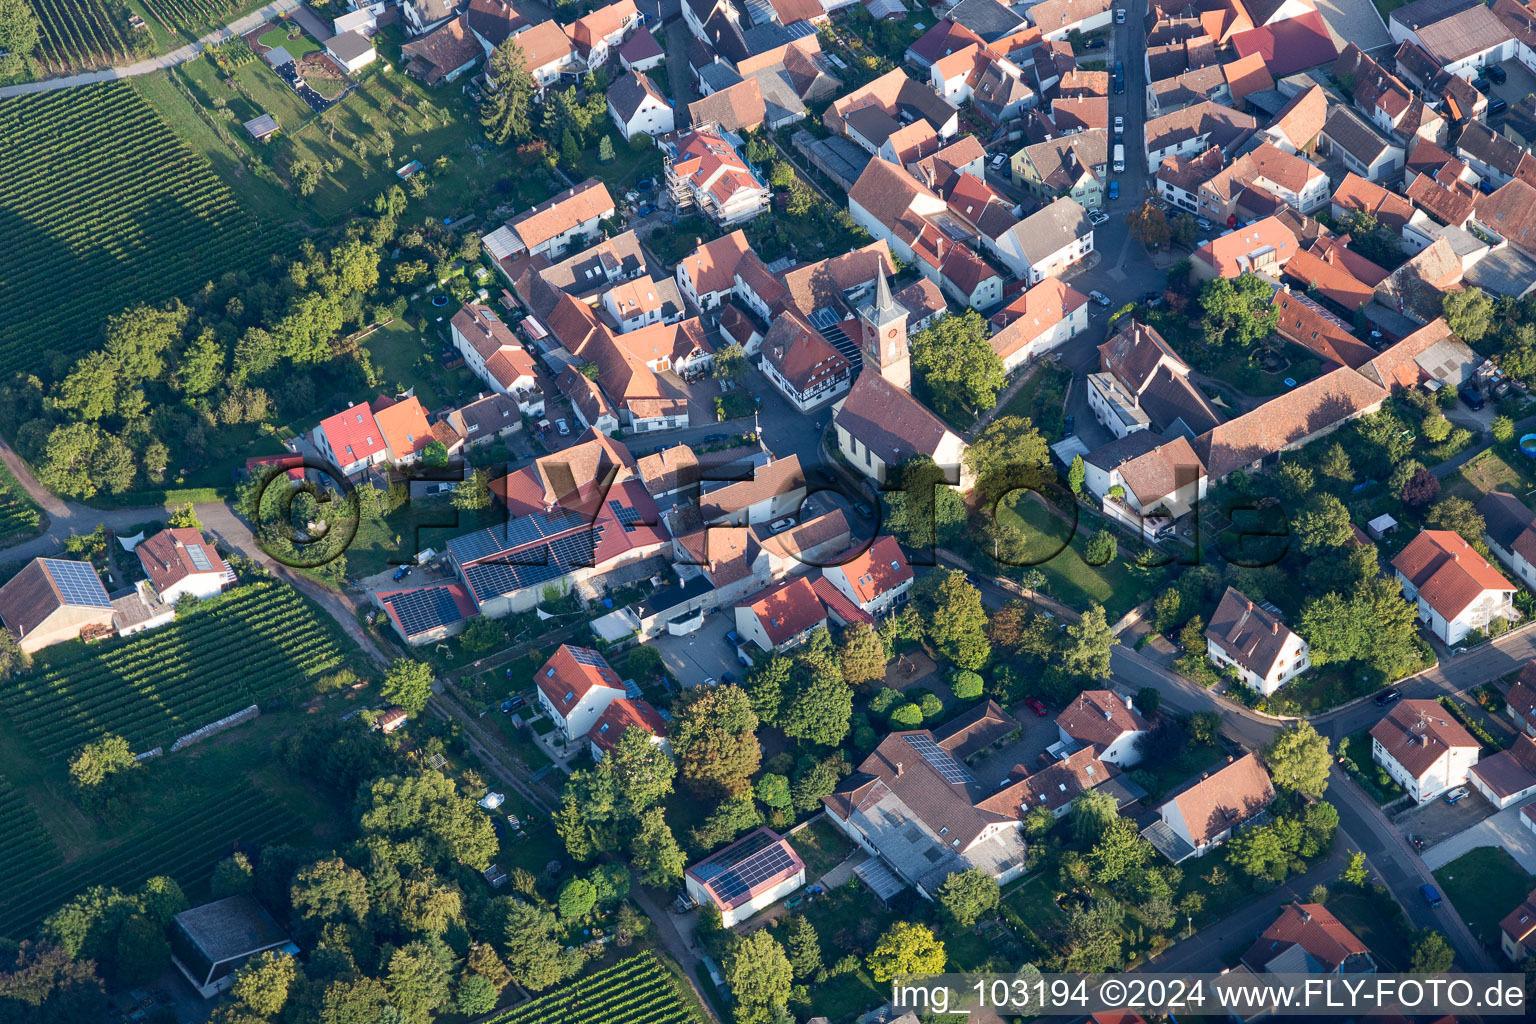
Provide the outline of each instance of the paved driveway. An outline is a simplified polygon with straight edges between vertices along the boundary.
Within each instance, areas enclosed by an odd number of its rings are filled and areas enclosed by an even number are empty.
[[[703,625],[693,633],[685,636],[663,635],[648,643],[660,652],[667,670],[685,687],[701,684],[708,678],[714,678],[718,683],[727,670],[740,679],[744,670],[725,642],[724,635],[735,626],[731,612],[714,612],[706,615]]]
[[[1536,835],[1522,824],[1520,807],[1516,805],[1497,813],[1474,826],[1425,851],[1422,856],[1425,863],[1432,870],[1436,870],[1466,853],[1480,847],[1491,846],[1504,848],[1529,872],[1536,874]]]
[[[1020,704],[1013,714],[1022,727],[1019,737],[1001,747],[980,755],[971,766],[978,783],[989,790],[999,787],[999,783],[1005,781],[1014,765],[1023,765],[1030,773],[1039,770],[1037,760],[1047,747],[1059,739],[1059,733],[1053,716],[1041,718]]]

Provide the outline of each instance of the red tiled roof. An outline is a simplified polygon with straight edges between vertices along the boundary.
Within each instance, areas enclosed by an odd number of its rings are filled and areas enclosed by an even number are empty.
[[[374,418],[393,458],[399,460],[422,451],[432,442],[433,434],[425,411],[416,397],[412,396],[402,401],[384,404],[382,399],[374,403]]]
[[[1178,810],[1196,847],[1251,817],[1274,799],[1275,792],[1270,778],[1255,753],[1249,753],[1224,766],[1218,771],[1200,779],[1169,800]]]
[[[848,624],[859,622],[873,625],[874,617],[852,602],[827,579],[823,576],[818,576],[812,582],[812,589],[825,607],[839,619]]]
[[[1402,699],[1369,731],[1372,738],[1414,778],[1419,778],[1452,747],[1479,749],[1479,742],[1433,699]]]
[[[587,737],[604,753],[611,751],[630,727],[638,728],[653,736],[665,738],[668,734],[666,724],[654,707],[645,700],[624,697],[614,700],[597,719]]]
[[[1322,965],[1326,972],[1335,971],[1351,957],[1370,953],[1368,947],[1320,903],[1298,904],[1285,906],[1275,921],[1259,935],[1258,940],[1243,959],[1252,969],[1259,970],[1282,948],[1297,944]]]
[[[1256,53],[1262,56],[1272,77],[1278,79],[1336,60],[1338,50],[1321,15],[1315,9],[1298,17],[1233,35],[1230,42],[1241,57]]]
[[[208,574],[221,575],[227,571],[227,567],[212,545],[207,542],[198,530],[190,528],[167,528],[138,544],[135,550],[144,569],[157,590],[161,591],[195,574]],[[199,549],[210,568],[200,568],[194,563],[192,552]]]
[[[889,535],[882,535],[864,551],[840,566],[860,604],[866,604],[884,594],[901,586],[914,578],[914,573],[895,538]]]
[[[579,705],[584,697],[594,688],[606,688],[624,692],[624,687],[618,676],[598,651],[563,643],[537,673],[536,680],[538,686],[562,718]]]
[[[1452,620],[1487,591],[1512,592],[1517,590],[1456,532],[1442,530],[1423,530],[1392,561],[1393,567],[1412,584],[1426,603],[1448,621]]]
[[[1056,723],[1061,730],[1082,743],[1107,747],[1125,733],[1146,731],[1149,727],[1138,711],[1128,705],[1128,700],[1110,690],[1084,690],[1056,717]]]
[[[770,642],[776,646],[823,622],[826,617],[825,609],[809,581],[803,576],[797,576],[745,599],[741,604],[749,608],[758,619]]]
[[[375,421],[372,413],[367,405],[355,405],[320,422],[319,427],[334,452],[346,464],[362,460],[385,450],[384,436]]]

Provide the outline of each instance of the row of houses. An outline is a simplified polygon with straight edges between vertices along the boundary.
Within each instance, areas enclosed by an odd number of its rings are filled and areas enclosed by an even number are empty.
[[[514,41],[539,94],[563,81],[573,81],[606,64],[615,54],[652,66],[660,62],[660,48],[644,26],[646,18],[632,0],[617,0],[563,26],[547,16],[547,8],[501,0],[407,0],[401,5],[402,21],[412,39],[401,46],[406,71],[430,84],[454,81],[508,40]]]

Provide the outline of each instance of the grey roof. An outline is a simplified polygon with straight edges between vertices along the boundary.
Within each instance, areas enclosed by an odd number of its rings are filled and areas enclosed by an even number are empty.
[[[175,917],[175,922],[213,965],[280,944],[289,938],[266,910],[251,896],[236,895],[184,911]]]
[[[708,86],[711,93],[719,92],[731,86],[739,83],[743,80],[729,65],[719,62],[715,62],[699,69],[698,76],[702,84]]]
[[[1322,131],[1336,144],[1367,166],[1373,164],[1384,150],[1394,144],[1352,110],[1342,106],[1333,106]]]
[[[325,42],[325,48],[343,62],[349,62],[373,51],[374,47],[370,40],[357,30],[351,30],[335,36]]]
[[[606,97],[620,117],[627,123],[633,117],[647,97],[652,97],[665,105],[666,99],[645,73],[631,70],[624,73],[611,85]]]
[[[995,0],[962,0],[949,11],[947,17],[971,30],[989,42],[1013,33],[1025,24],[1025,20]]]
[[[1504,246],[1480,260],[1464,273],[1464,281],[1487,292],[1516,299],[1523,297],[1536,287],[1536,262],[1512,246]]]
[[[1514,175],[1525,152],[1520,146],[1480,121],[1473,121],[1465,127],[1456,144],[1457,153],[1486,165],[1506,175]]]
[[[1092,233],[1093,225],[1087,211],[1073,199],[1064,197],[1059,199],[1016,224],[1008,233],[1014,236],[1026,258],[1033,264],[1045,259],[1075,239],[1081,239]]]
[[[1154,450],[1167,441],[1156,432],[1150,430],[1132,431],[1124,437],[1101,446],[1084,455],[1084,461],[1106,471],[1110,471],[1125,462]]]
[[[1484,517],[1486,534],[1496,545],[1507,550],[1512,549],[1514,542],[1530,527],[1536,524],[1536,515],[1514,495],[1495,491],[1487,494],[1477,505],[1477,511]]]
[[[259,139],[278,130],[280,126],[272,114],[263,114],[257,117],[245,122],[243,126],[252,137]]]
[[[1432,24],[1466,9],[1479,5],[1479,0],[1415,0],[1392,11],[1389,19],[1409,28]]]

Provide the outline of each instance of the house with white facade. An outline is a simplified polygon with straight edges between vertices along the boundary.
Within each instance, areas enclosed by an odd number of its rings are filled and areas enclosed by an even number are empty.
[[[497,261],[521,255],[554,257],[565,253],[575,239],[587,239],[599,232],[601,221],[614,215],[615,204],[604,183],[596,178],[590,178],[506,221],[504,225],[481,238],[486,250]]]
[[[1488,494],[1478,503],[1477,509],[1485,521],[1484,539],[1492,553],[1520,580],[1532,588],[1536,588],[1536,515],[1514,495],[1496,491]]]
[[[594,761],[601,761],[618,743],[629,730],[634,729],[644,732],[652,745],[660,747],[670,756],[672,752],[666,721],[649,702],[638,698],[621,697],[612,701],[598,717],[587,735],[590,751]]]
[[[200,599],[215,596],[235,581],[235,575],[197,529],[172,527],[161,531],[139,543],[134,550],[145,572],[164,603],[173,605],[184,596]]]
[[[655,136],[672,132],[675,128],[674,108],[648,75],[637,71],[627,71],[610,86],[607,95],[607,103],[610,117],[627,142],[639,134]]]
[[[793,648],[805,642],[813,631],[827,625],[827,610],[806,577],[798,574],[746,599],[734,609],[736,631],[747,641],[754,643],[763,651],[780,651]]]
[[[1085,208],[1071,198],[1063,197],[1020,221],[991,241],[988,247],[1017,277],[1034,286],[1049,277],[1057,277],[1093,252],[1094,244],[1093,224]]]
[[[527,70],[534,81],[538,95],[542,98],[548,88],[558,85],[565,75],[579,75],[585,68],[572,41],[561,26],[552,19],[519,29],[511,37],[516,46],[522,50]]]
[[[1416,604],[1419,618],[1441,642],[1452,647],[1474,630],[1486,633],[1495,619],[1516,620],[1520,617],[1513,600],[1517,589],[1460,536],[1452,531],[1424,530],[1392,560],[1392,567],[1403,588],[1405,598]]]
[[[1277,609],[1271,605],[1254,602],[1229,585],[1205,632],[1208,658],[1220,668],[1231,667],[1245,685],[1263,695],[1267,696],[1311,668],[1308,643],[1284,624]]]
[[[356,404],[321,421],[311,433],[311,440],[321,454],[339,469],[344,476],[352,477],[388,460],[387,444],[367,404]]]
[[[1125,768],[1133,767],[1144,756],[1139,742],[1150,733],[1150,726],[1135,706],[1132,697],[1106,689],[1084,691],[1078,694],[1056,718],[1060,742],[1069,749],[1092,748],[1099,760]]]
[[[665,178],[670,195],[680,211],[694,208],[722,227],[741,224],[762,214],[770,206],[771,190],[739,153],[717,130],[693,129],[658,140],[664,152]]]
[[[915,575],[895,538],[887,534],[879,537],[866,549],[851,560],[823,568],[823,577],[868,615],[877,617],[889,613],[904,604],[915,580]]]
[[[800,412],[804,413],[847,392],[852,384],[852,363],[840,352],[802,315],[792,307],[787,307],[774,318],[760,345],[758,355],[759,367],[767,378]]]
[[[1249,753],[1240,758],[1229,757],[1226,765],[1184,786],[1159,807],[1159,820],[1144,830],[1141,835],[1175,864],[1194,857],[1202,857],[1225,842],[1232,834],[1263,814],[1276,795],[1272,782],[1256,753]]]
[[[795,892],[806,883],[805,866],[789,841],[766,827],[760,827],[687,869],[685,873],[685,889],[699,905],[709,903],[719,908],[722,926],[730,928]]]
[[[586,737],[599,718],[614,701],[626,697],[626,690],[617,673],[596,650],[563,643],[539,670],[535,676],[539,703],[568,742]]]
[[[1479,761],[1480,743],[1436,701],[1425,699],[1401,699],[1371,730],[1373,759],[1421,805],[1451,789],[1468,783],[1468,771]]]
[[[1084,487],[1099,500],[1105,515],[1141,533],[1148,543],[1175,528],[1176,521],[1190,513],[1208,492],[1208,473],[1189,440],[1183,436],[1167,438],[1150,430],[1137,430],[1083,455]]]
[[[1526,803],[1536,794],[1536,741],[1524,733],[1516,737],[1509,747],[1480,760],[1468,770],[1468,782],[1499,811]]]
[[[989,319],[994,332],[990,342],[1007,373],[1058,348],[1087,329],[1089,325],[1089,297],[1058,278],[1050,277],[1020,293],[1018,297]]]
[[[525,416],[543,415],[545,406],[544,397],[538,381],[536,364],[515,333],[490,305],[466,302],[450,321],[450,338],[468,368],[494,392],[512,398]]]

